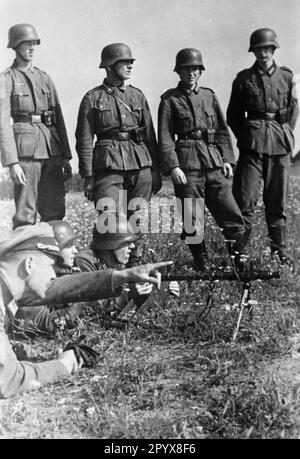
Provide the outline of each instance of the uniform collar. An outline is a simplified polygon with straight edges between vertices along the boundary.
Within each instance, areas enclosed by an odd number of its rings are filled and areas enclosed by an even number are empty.
[[[119,86],[115,86],[110,83],[106,77],[103,82],[103,84],[107,87],[113,92],[117,89],[123,92],[125,92],[125,91],[127,87],[124,81],[123,84]]]
[[[26,68],[22,68],[18,67],[16,60],[16,58],[13,62],[12,67],[22,72],[23,73],[34,73],[34,67],[32,63],[30,63],[30,65],[25,69]]]
[[[277,68],[275,61],[273,61],[272,66],[267,70],[266,71],[261,68],[256,61],[254,65],[255,70],[262,76],[267,75],[270,77],[274,74]]]
[[[188,88],[182,84],[181,80],[178,84],[178,88],[182,90],[185,94],[190,95],[193,93],[196,94],[198,94],[200,87],[197,82],[195,86],[193,89]]]

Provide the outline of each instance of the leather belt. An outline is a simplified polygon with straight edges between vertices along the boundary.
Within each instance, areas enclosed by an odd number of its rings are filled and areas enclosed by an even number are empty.
[[[111,140],[126,141],[131,139],[132,137],[131,132],[129,131],[124,132],[120,131],[116,132],[110,131],[112,132],[100,133],[102,134],[97,134],[97,141],[102,140]]]
[[[278,118],[278,112],[274,112],[276,113],[248,113],[247,118],[247,119],[252,120],[265,120],[270,121],[279,119]]]
[[[199,129],[196,130],[181,134],[178,134],[177,136],[179,140],[186,140],[190,139],[195,140],[204,140],[204,132]]]
[[[20,122],[21,123],[42,123],[42,119],[41,115],[27,114],[18,114],[13,117],[14,122],[16,123]]]
[[[97,141],[104,140],[111,140],[124,141],[133,140],[134,142],[139,143],[143,142],[146,138],[146,127],[144,126],[139,126],[138,128],[130,130],[131,131],[109,131],[105,133],[101,133],[97,134]]]

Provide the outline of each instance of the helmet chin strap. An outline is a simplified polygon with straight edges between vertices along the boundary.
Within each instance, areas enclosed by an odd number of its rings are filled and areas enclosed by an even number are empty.
[[[27,66],[30,65],[31,61],[29,60],[24,59],[24,58],[20,53],[18,50],[18,48],[15,48],[14,50],[16,54],[17,62],[19,64],[23,66]]]
[[[108,67],[107,72],[107,76],[109,81],[115,85],[118,86],[121,84],[123,84],[125,80],[122,79],[116,71],[114,67],[114,65]],[[108,70],[109,69],[111,70]]]

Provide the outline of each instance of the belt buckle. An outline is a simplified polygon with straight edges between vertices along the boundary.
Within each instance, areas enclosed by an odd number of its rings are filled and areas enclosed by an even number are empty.
[[[193,134],[194,138],[194,139],[198,140],[202,139],[202,131],[200,130],[196,130],[196,132],[195,130]]]
[[[129,137],[128,132],[118,132],[118,140],[120,141],[124,141],[128,140]]]
[[[41,115],[31,115],[31,122],[36,123],[40,123],[41,121]]]

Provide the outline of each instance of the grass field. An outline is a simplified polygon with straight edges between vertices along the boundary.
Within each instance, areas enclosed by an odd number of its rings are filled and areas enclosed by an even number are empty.
[[[100,352],[101,357],[97,368],[92,370],[83,369],[69,380],[0,402],[0,438],[123,438],[127,439],[278,438],[300,438],[300,410],[299,406],[300,368],[299,262],[300,258],[300,180],[294,177],[292,181],[288,211],[288,251],[296,260],[293,273],[287,268],[281,269],[281,278],[263,282],[259,281],[252,282],[253,319],[245,310],[236,342],[231,342],[231,336],[239,313],[238,304],[241,292],[241,284],[237,282],[215,282],[213,293],[214,303],[206,317],[201,316],[211,286],[206,282],[181,283],[181,295],[179,299],[171,298],[156,290],[134,319],[125,329],[100,327],[96,306],[88,308],[77,329],[67,332],[62,328],[55,339],[40,338],[24,342],[30,358],[35,361],[54,357],[58,348],[70,339],[85,335],[87,341]],[[144,257],[145,261],[173,260],[178,261],[189,257],[186,247],[176,234],[151,234],[147,239]],[[91,203],[87,202],[80,193],[68,193],[67,198],[68,211],[67,219],[81,235],[80,246],[87,245],[96,214]],[[261,267],[279,268],[270,261],[262,203],[256,211],[256,222],[249,252]],[[206,237],[212,262],[228,258],[223,238],[211,217],[207,214]],[[2,201],[0,237],[4,237],[10,225],[14,204],[10,201]],[[167,181],[159,196],[170,196],[172,186]]]

